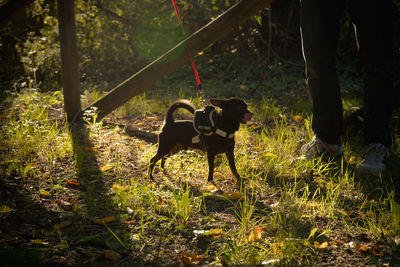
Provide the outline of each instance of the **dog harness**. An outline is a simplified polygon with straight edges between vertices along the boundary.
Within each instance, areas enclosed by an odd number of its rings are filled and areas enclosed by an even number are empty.
[[[214,118],[217,116],[216,110],[214,106],[209,105],[202,109],[196,110],[194,114],[194,118],[193,123],[194,128],[199,134],[192,138],[192,144],[199,143],[201,140],[201,136],[209,136],[215,134],[225,138],[234,138],[234,133],[230,134],[218,128],[215,124]]]

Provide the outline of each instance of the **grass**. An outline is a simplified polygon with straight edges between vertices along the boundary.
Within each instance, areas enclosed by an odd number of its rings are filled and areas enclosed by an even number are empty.
[[[346,155],[343,160],[328,162],[317,161],[311,162],[299,160],[300,146],[312,138],[309,113],[305,110],[290,109],[266,98],[250,100],[256,121],[242,127],[236,136],[236,160],[239,173],[248,180],[245,186],[236,185],[225,158],[217,157],[215,179],[221,190],[214,192],[206,187],[207,161],[204,154],[188,151],[172,156],[166,163],[167,172],[155,171],[155,183],[144,178],[148,164],[157,146],[126,134],[123,128],[96,121],[96,111],[86,114],[89,123],[87,129],[90,145],[81,147],[78,152],[73,148],[72,135],[62,117],[62,96],[60,92],[40,93],[34,90],[24,90],[8,97],[3,104],[5,111],[1,118],[0,158],[2,183],[9,183],[12,179],[21,178],[31,186],[25,194],[31,194],[32,201],[54,203],[60,213],[60,203],[67,202],[73,205],[71,209],[61,209],[64,215],[57,220],[71,223],[58,231],[45,231],[30,237],[44,240],[59,248],[58,252],[75,251],[75,260],[82,258],[93,261],[110,257],[114,261],[124,259],[133,263],[143,262],[159,264],[194,263],[197,256],[199,262],[209,265],[233,265],[256,264],[301,265],[322,263],[324,253],[329,253],[336,257],[352,257],[346,251],[351,250],[367,261],[371,258],[379,264],[399,264],[399,245],[394,244],[400,230],[400,207],[392,185],[398,177],[388,174],[379,181],[373,181],[373,192],[370,188],[368,180],[355,175],[355,165],[348,160],[359,151],[359,144],[351,139],[345,140]],[[160,125],[166,108],[176,98],[190,98],[200,107],[202,100],[198,95],[189,97],[182,91],[176,96],[137,96],[112,114],[111,118],[130,117],[134,126],[151,132]],[[17,198],[4,197],[1,204],[18,211],[22,209]],[[93,225],[93,217],[102,218],[113,215],[112,220],[102,225]],[[399,155],[399,139],[395,137],[392,155],[396,161]],[[1,212],[0,221],[7,222],[15,215],[11,212]],[[105,250],[114,250],[119,256],[106,256]],[[70,180],[81,181],[82,185],[71,186]],[[236,193],[241,197],[235,198],[226,193]],[[94,91],[93,98],[99,98],[99,93]],[[41,189],[51,193],[45,197]],[[320,247],[323,242],[327,242],[327,248]],[[350,104],[344,108],[353,108]]]

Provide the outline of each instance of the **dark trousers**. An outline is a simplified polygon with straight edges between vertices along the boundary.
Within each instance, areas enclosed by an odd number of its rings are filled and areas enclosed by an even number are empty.
[[[364,144],[381,143],[390,146],[391,142],[389,123],[393,107],[393,85],[394,79],[392,59],[393,55],[392,43],[393,35],[393,12],[391,0],[301,0],[301,30],[303,53],[306,65],[306,75],[313,103],[312,128],[317,137],[331,144],[340,144],[340,138],[343,128],[343,111],[336,64],[336,50],[340,27],[340,18],[348,7],[355,30],[358,50],[364,66],[364,106],[365,110],[364,125]]]

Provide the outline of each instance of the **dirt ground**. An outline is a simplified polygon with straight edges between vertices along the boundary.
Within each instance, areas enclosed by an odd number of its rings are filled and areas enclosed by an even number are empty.
[[[220,249],[220,244],[206,238],[199,238],[189,230],[207,222],[201,217],[193,217],[188,220],[186,228],[173,228],[160,222],[143,230],[149,238],[144,242],[138,243],[134,249],[121,248],[105,229],[103,225],[94,223],[89,212],[81,214],[72,207],[82,205],[88,205],[87,194],[98,195],[92,199],[107,204],[113,196],[111,188],[115,182],[115,176],[106,174],[102,176],[102,181],[93,181],[84,176],[91,173],[77,174],[74,166],[74,158],[64,158],[57,161],[54,168],[50,170],[46,163],[37,163],[38,177],[23,178],[13,175],[0,178],[0,198],[2,203],[14,203],[13,211],[0,213],[0,258],[3,266],[157,266],[161,265],[178,266],[185,264],[179,258],[177,251],[188,251],[204,253],[203,248],[207,247],[209,251]],[[325,249],[314,250],[312,261],[307,263],[307,259],[303,260],[301,266],[378,266],[383,262],[400,262],[400,249],[393,249],[391,240],[382,241],[370,240],[366,235],[346,234],[340,229],[344,226],[339,223],[331,227],[337,230],[329,239],[330,246]],[[112,118],[105,121],[103,134],[108,134],[107,128],[119,125],[124,129],[124,138],[120,141],[129,144],[140,144],[142,141],[153,145],[156,141],[155,131],[159,129],[163,121],[162,116],[143,121],[140,117]],[[213,209],[208,211],[213,217],[221,219],[226,225],[235,221],[233,212],[229,210],[229,203],[216,199],[208,199]],[[147,166],[140,166],[134,154],[126,156],[123,177],[145,177]],[[196,176],[191,184],[192,190],[196,195],[196,190],[206,185],[206,180]],[[105,158],[88,158],[84,164],[103,166]],[[174,233],[174,238],[164,241],[161,237],[161,228]],[[99,152],[106,148],[113,149],[116,144],[106,142],[102,144],[97,143]],[[52,195],[45,195],[57,185],[55,181],[61,181],[60,193]],[[106,204],[102,216],[106,217],[117,208]],[[234,190],[232,183],[228,180],[221,184],[225,191]],[[121,224],[114,220],[108,226],[117,231]],[[77,175],[83,178],[78,185],[71,182]],[[206,266],[212,264],[213,260],[206,260],[197,264]],[[164,181],[158,180],[160,176],[155,174],[158,186],[163,186]],[[325,218],[321,217],[315,222],[324,224]],[[279,263],[270,262],[267,266],[279,266]],[[361,244],[367,244],[370,248],[360,249]],[[60,110],[52,115],[60,118]],[[55,225],[68,230],[60,231]],[[67,227],[58,224],[69,223]],[[52,181],[48,180],[51,171]],[[76,219],[67,222],[71,217]],[[126,231],[130,228],[123,225]],[[115,250],[108,249],[115,246]]]

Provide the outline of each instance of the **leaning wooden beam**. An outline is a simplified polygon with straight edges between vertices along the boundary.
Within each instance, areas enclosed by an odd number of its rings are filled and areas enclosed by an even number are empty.
[[[242,0],[233,6],[214,20],[209,23],[154,61],[116,87],[96,102],[85,108],[85,111],[93,107],[97,107],[99,113],[98,118],[100,119],[122,105],[134,96],[139,94],[159,80],[190,59],[188,51],[192,54],[196,54],[209,46],[226,35],[246,20],[271,3],[274,0]]]

